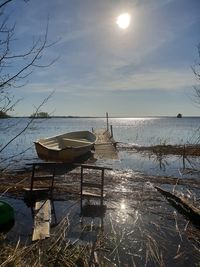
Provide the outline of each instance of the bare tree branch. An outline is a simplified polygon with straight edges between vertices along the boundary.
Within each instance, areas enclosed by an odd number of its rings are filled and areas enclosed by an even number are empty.
[[[8,3],[14,1],[12,0],[8,0],[4,1],[1,5],[0,3],[0,9],[7,5]],[[24,2],[28,2],[30,0],[24,0]]]
[[[48,67],[54,63],[57,59],[52,60],[52,61],[45,65],[40,65],[35,63],[38,61],[39,61],[42,55],[43,50],[47,47],[49,47],[49,44],[47,44],[48,27],[48,23],[47,25],[43,41],[39,47],[36,45],[40,42],[38,40],[33,46],[27,53],[19,55],[13,56],[7,56],[8,50],[9,52],[9,47],[5,50],[4,55],[0,58],[0,62],[1,64],[2,60],[20,58],[24,58],[28,56],[33,55],[33,56],[28,63],[25,64],[25,66],[21,67],[19,71],[12,75],[9,75],[6,79],[6,77],[1,78],[2,81],[0,81],[0,88],[7,86],[11,86],[12,82],[16,82],[16,81],[20,80],[20,75],[24,73],[25,71],[31,67]],[[7,46],[10,46],[9,45],[10,39],[9,35],[7,41]]]
[[[198,61],[195,65],[191,67],[194,74],[198,82],[200,82],[200,42],[197,48],[198,52]],[[194,95],[193,102],[199,105],[200,105],[200,83],[199,85],[193,86],[194,91]]]
[[[0,10],[2,8],[7,4],[12,1],[14,0],[8,0],[6,1],[0,5]]]
[[[24,86],[27,82],[26,78],[33,73],[34,69],[39,68],[43,68],[51,66],[58,58],[51,60],[44,64],[43,62],[41,65],[41,61],[44,50],[54,45],[57,41],[50,43],[48,43],[48,26],[49,22],[47,20],[47,25],[43,37],[39,37],[34,41],[32,45],[28,51],[15,53],[12,48],[15,41],[14,37],[15,31],[15,23],[13,26],[9,26],[8,19],[10,17],[4,15],[3,13],[0,13],[0,18],[3,22],[0,22],[0,111],[4,111],[6,112],[10,110],[14,108],[12,96],[9,102],[9,97],[7,92],[9,88],[18,88]],[[0,5],[0,9],[7,4],[13,0],[5,1]],[[15,101],[15,105],[16,103],[19,101]],[[23,0],[24,2],[28,1]],[[9,103],[10,105],[10,109],[9,108]],[[3,105],[4,103],[5,107]]]
[[[13,0],[5,0],[0,2],[0,115],[3,116],[7,115],[7,112],[13,110],[15,106],[21,99],[15,101],[13,95],[12,97],[10,93],[9,88],[18,88],[24,85],[27,81],[27,77],[37,68],[41,68],[48,67],[54,63],[57,59],[50,60],[45,65],[42,61],[43,52],[48,48],[55,44],[58,41],[51,43],[48,42],[48,27],[49,23],[47,20],[47,24],[43,37],[39,36],[32,44],[29,48],[21,52],[19,51],[14,51],[13,48],[18,46],[15,46],[16,39],[15,34],[16,33],[15,29],[16,25],[9,25],[9,17],[4,14],[6,7],[9,3],[14,2]],[[5,144],[1,144],[0,153],[6,149],[10,144],[29,128],[35,118],[41,107],[43,107],[52,96],[54,91],[46,97],[36,109],[35,116],[32,117],[23,129],[21,129],[18,133],[14,133],[14,136]],[[17,155],[12,154],[10,159]],[[21,0],[25,2],[28,2],[28,0]],[[8,158],[4,159],[7,160]]]
[[[10,144],[16,139],[24,132],[27,130],[27,129],[31,124],[35,118],[36,115],[33,117],[32,117],[25,127],[17,134],[5,145],[0,149],[0,153]],[[36,109],[35,115],[36,113],[37,114],[42,106],[44,106],[52,96],[54,93],[54,91],[50,93],[41,103]]]

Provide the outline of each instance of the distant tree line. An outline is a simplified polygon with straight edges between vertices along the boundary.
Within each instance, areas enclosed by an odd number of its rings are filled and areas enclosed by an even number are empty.
[[[38,112],[31,114],[30,118],[50,118],[50,114],[49,116],[48,112],[39,112],[37,113]]]
[[[0,118],[6,118],[10,117],[7,113],[1,110],[0,111]]]

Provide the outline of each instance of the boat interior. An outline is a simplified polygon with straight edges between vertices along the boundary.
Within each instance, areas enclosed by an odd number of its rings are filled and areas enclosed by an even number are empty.
[[[81,147],[91,145],[92,143],[88,141],[84,140],[73,139],[67,138],[57,138],[59,137],[49,140],[45,140],[41,142],[38,142],[44,146],[48,147],[48,148],[56,150],[60,150],[69,147]]]

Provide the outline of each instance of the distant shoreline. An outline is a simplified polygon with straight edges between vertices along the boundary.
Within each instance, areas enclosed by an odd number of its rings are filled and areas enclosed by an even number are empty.
[[[35,117],[34,119],[43,119],[60,118],[70,118],[68,119],[74,118],[72,119],[81,118],[107,118],[104,116],[51,116],[47,117]],[[162,115],[160,116],[111,116],[108,118],[119,118],[123,119],[140,118],[177,118],[177,116],[166,116]],[[7,117],[4,117],[0,118],[1,119],[19,118],[28,118],[33,119],[30,116],[11,116]],[[183,119],[186,118],[200,118],[200,116],[184,116]]]

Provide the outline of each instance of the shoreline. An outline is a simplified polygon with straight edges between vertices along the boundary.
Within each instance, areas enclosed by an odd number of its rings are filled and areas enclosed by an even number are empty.
[[[155,115],[156,116],[151,115],[153,116],[109,116],[109,119],[117,119],[115,118],[124,119],[132,119],[137,118],[135,119],[150,118],[169,118],[180,119],[180,118],[177,118],[177,116],[169,115],[159,115],[161,116]],[[42,117],[36,117],[33,119],[43,119],[60,118],[67,118],[71,119],[82,118],[101,118],[106,119],[105,116],[78,116],[64,115],[54,115],[56,116]],[[32,117],[28,116],[13,116],[9,115],[9,117],[0,117],[0,119],[20,118],[28,118],[32,119]],[[181,119],[188,118],[200,118],[200,116],[196,116],[189,115],[182,117]]]

